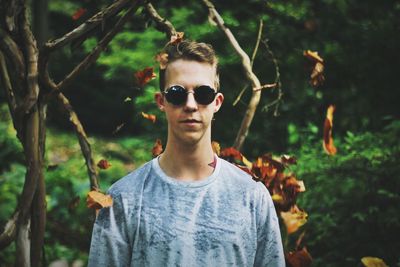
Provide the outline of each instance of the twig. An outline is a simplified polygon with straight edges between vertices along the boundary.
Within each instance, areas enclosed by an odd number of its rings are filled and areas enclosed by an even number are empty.
[[[154,21],[156,25],[156,29],[160,31],[165,33],[167,35],[167,39],[170,40],[171,36],[177,35],[176,34],[176,30],[170,21],[160,16],[156,10],[151,3],[146,3],[145,5],[145,9],[147,13],[153,21]]]
[[[70,42],[76,39],[82,37],[86,33],[90,31],[99,25],[103,23],[106,18],[113,16],[118,13],[133,1],[130,0],[120,0],[115,2],[104,10],[100,11],[78,27],[61,37],[55,40],[47,42],[44,46],[44,53],[55,51],[55,50],[64,46]]]
[[[92,155],[91,147],[86,134],[82,125],[80,121],[72,107],[68,99],[61,93],[58,93],[56,99],[62,106],[69,119],[73,126],[79,141],[80,147],[85,159],[87,170],[89,177],[91,190],[99,190],[99,185],[98,181],[96,167]]]
[[[276,76],[275,81],[276,87],[278,90],[278,95],[277,99],[276,99],[263,107],[262,110],[265,111],[269,109],[270,107],[275,105],[274,116],[278,116],[279,114],[278,112],[279,106],[283,96],[282,87],[280,76],[280,71],[278,62],[274,54],[270,48],[268,44],[268,40],[266,39],[262,41],[274,63]]]
[[[245,73],[253,88],[257,88],[261,86],[260,82],[256,75],[253,73],[249,56],[245,53],[230,30],[226,27],[222,18],[216,10],[214,6],[210,1],[206,0],[202,0],[205,5],[209,9],[210,17],[225,34],[228,39],[235,50],[238,53],[242,60],[242,64],[245,70]],[[248,133],[249,128],[252,122],[255,112],[260,100],[261,95],[261,91],[253,91],[252,96],[241,124],[241,126],[238,132],[233,146],[238,150],[240,150]]]
[[[19,214],[19,210],[17,210],[12,217],[6,224],[3,231],[0,236],[0,250],[1,250],[9,245],[15,240],[16,232],[16,227],[17,221]]]
[[[122,29],[122,27],[133,13],[135,12],[139,6],[136,2],[134,6],[133,4],[124,15],[120,18],[111,31],[107,33],[94,49],[87,55],[85,59],[72,70],[64,79],[65,80],[60,81],[57,85],[58,90],[62,90],[71,82],[75,79],[80,72],[88,68],[91,64],[95,62],[100,55],[100,54],[117,33]]]
[[[254,49],[253,52],[251,59],[251,67],[253,67],[254,61],[258,50],[262,35],[263,25],[263,21],[264,20],[260,19],[259,24],[259,30],[258,32],[256,44]]]
[[[263,21],[261,18],[259,24],[259,29],[256,42],[251,59],[251,67],[253,67],[254,62],[259,46],[262,34],[263,22]],[[235,106],[240,100],[245,91],[246,91],[248,87],[249,86],[245,85],[235,100],[232,105]]]

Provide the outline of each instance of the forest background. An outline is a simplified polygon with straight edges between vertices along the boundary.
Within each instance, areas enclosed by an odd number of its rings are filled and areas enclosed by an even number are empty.
[[[279,74],[282,96],[279,89],[263,89],[261,99],[241,152],[251,161],[266,153],[291,155],[297,158],[297,164],[289,168],[299,179],[304,181],[306,191],[299,195],[298,204],[308,213],[308,220],[294,235],[288,235],[282,227],[286,247],[293,246],[299,235],[313,258],[312,266],[361,266],[361,258],[368,256],[381,258],[390,266],[400,266],[400,227],[399,204],[400,196],[399,163],[400,109],[397,102],[400,97],[398,85],[400,58],[400,5],[398,1],[347,0],[235,1],[214,1],[216,7],[244,50],[251,56],[257,39],[260,18],[263,22],[262,40],[267,40],[268,48],[261,44],[252,69],[263,83],[274,83]],[[140,8],[111,42],[94,65],[81,74],[65,92],[85,128],[92,146],[95,162],[105,158],[112,166],[99,171],[100,188],[104,191],[115,181],[152,158],[152,148],[156,139],[166,140],[166,121],[153,102],[153,95],[158,89],[158,77],[143,87],[138,86],[134,74],[146,67],[159,68],[154,57],[168,41],[163,33],[157,30]],[[45,265],[55,260],[64,259],[71,264],[76,260],[86,261],[94,215],[86,206],[85,199],[90,187],[78,142],[69,123],[57,105],[51,103],[48,107],[46,153],[46,184],[47,222],[43,255]],[[237,104],[233,105],[239,94],[248,83],[239,57],[221,31],[209,22],[208,11],[200,1],[159,1],[154,3],[159,13],[170,21],[177,30],[185,33],[184,38],[212,43],[220,59],[221,92],[226,96],[223,108],[216,116],[213,128],[213,139],[223,147],[232,146],[251,95],[250,87],[246,89]],[[11,121],[3,88],[0,92],[0,227],[4,227],[15,209],[25,176],[24,156]],[[53,0],[32,2],[32,23],[39,43],[62,36],[108,5],[110,1],[91,1]],[[82,43],[77,41],[53,54],[49,71],[56,80],[61,78],[78,63],[95,46],[102,33],[94,32],[92,37]],[[322,148],[324,122],[328,105],[335,105],[333,136],[337,151],[336,155],[328,155]],[[325,81],[318,86],[310,85],[311,64],[303,54],[305,50],[317,51],[324,61]],[[0,266],[12,266],[15,259],[15,248],[12,244],[0,252]],[[157,116],[155,122],[145,119],[141,112]]]

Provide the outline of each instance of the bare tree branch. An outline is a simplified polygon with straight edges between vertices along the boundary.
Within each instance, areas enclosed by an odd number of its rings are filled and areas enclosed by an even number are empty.
[[[177,33],[174,27],[171,22],[164,18],[160,16],[156,10],[151,3],[146,3],[145,5],[145,9],[147,13],[152,19],[155,23],[156,25],[156,29],[160,31],[165,33],[167,35],[167,39],[170,40],[171,36],[173,36]]]
[[[256,42],[251,59],[251,67],[253,68],[254,61],[257,53],[262,35],[263,24],[263,20],[261,18],[259,24],[259,29]],[[240,100],[242,96],[248,87],[248,85],[245,85],[235,100],[232,105],[235,106]]]
[[[63,107],[68,117],[74,128],[79,141],[80,147],[81,145],[81,150],[84,156],[89,177],[91,190],[99,190],[96,167],[92,156],[91,147],[83,127],[71,105],[68,99],[60,92],[57,96],[57,100]]]
[[[24,94],[23,86],[21,81],[25,81],[25,64],[24,57],[21,50],[18,46],[10,36],[10,35],[0,28],[0,47],[3,51],[5,56],[10,64],[12,69],[15,70],[11,75],[15,79],[12,79],[13,89],[15,90],[15,94],[20,94],[20,95]],[[16,102],[18,105],[18,98]]]
[[[0,236],[0,250],[1,250],[6,247],[10,244],[15,240],[17,220],[19,216],[19,211],[17,210],[13,215],[12,217],[6,224],[3,231]]]
[[[115,25],[113,29],[108,32],[105,36],[91,52],[91,53],[87,55],[85,59],[79,64],[60,82],[57,85],[58,90],[63,90],[69,83],[75,79],[80,72],[86,69],[93,63],[97,60],[101,52],[105,49],[108,44],[114,37],[122,28],[123,26],[133,13],[135,13],[139,6],[136,1],[128,10],[118,21]]]
[[[260,82],[256,75],[253,73],[249,56],[245,53],[230,30],[226,27],[222,18],[213,5],[210,1],[206,0],[202,0],[209,10],[210,17],[225,34],[228,39],[233,47],[242,59],[242,64],[244,68],[246,76],[250,82],[253,88],[257,88],[261,86]],[[238,132],[233,146],[239,151],[242,147],[245,139],[247,135],[257,107],[259,103],[261,95],[261,91],[256,91],[252,90],[252,96],[241,124],[241,126]]]
[[[253,52],[251,59],[251,67],[253,67],[254,61],[258,50],[262,35],[263,25],[263,21],[264,20],[260,19],[259,24],[259,29],[257,37],[257,39]]]
[[[278,62],[274,54],[270,48],[268,44],[268,40],[267,39],[262,41],[262,42],[266,48],[270,56],[271,57],[275,67],[276,76],[275,81],[276,87],[274,87],[278,89],[278,97],[273,101],[264,106],[262,109],[264,111],[268,110],[271,107],[275,105],[274,116],[278,116],[278,113],[279,105],[282,100],[283,94],[282,90],[282,86],[280,76],[280,71],[279,67]]]
[[[128,5],[131,5],[132,0],[120,0],[115,2],[111,5],[105,9],[99,12],[90,18],[84,23],[79,26],[62,37],[55,40],[47,42],[44,47],[44,51],[47,53],[55,50],[64,46],[73,40],[79,38],[99,25],[103,23],[106,18],[113,16],[118,13]],[[139,1],[135,1],[135,3]]]
[[[7,101],[9,105],[9,109],[12,117],[15,119],[15,113],[17,106],[17,105],[15,97],[8,72],[4,55],[0,50],[0,60],[1,76],[3,81],[3,85],[5,90],[6,98],[7,96]]]

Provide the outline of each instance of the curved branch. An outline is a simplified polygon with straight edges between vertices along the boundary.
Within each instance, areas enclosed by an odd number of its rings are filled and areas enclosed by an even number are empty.
[[[17,210],[13,215],[12,217],[7,223],[4,228],[4,230],[2,234],[1,232],[0,239],[0,250],[4,249],[6,247],[12,243],[15,239],[16,235],[16,230],[17,220],[19,216],[19,211]]]
[[[113,29],[108,32],[98,44],[91,52],[91,53],[87,55],[85,59],[79,64],[60,82],[57,85],[58,90],[62,90],[71,82],[75,79],[80,72],[86,69],[93,63],[97,60],[101,52],[105,49],[108,44],[114,37],[122,28],[122,27],[130,17],[136,11],[139,6],[136,1],[128,10],[118,21],[115,25]]]
[[[165,33],[167,35],[167,39],[170,40],[171,36],[173,36],[177,34],[177,33],[174,27],[171,22],[164,18],[160,16],[156,10],[151,3],[146,3],[144,7],[146,12],[149,16],[155,23],[156,24],[155,28],[160,31]]]
[[[80,144],[82,152],[84,156],[89,177],[91,190],[99,190],[99,185],[97,177],[97,173],[96,168],[92,155],[91,147],[86,134],[82,125],[71,105],[68,99],[60,92],[57,96],[57,101],[61,104],[63,108],[74,128]]]
[[[131,0],[120,0],[115,2],[105,9],[99,12],[90,18],[85,22],[78,27],[61,37],[55,40],[47,42],[44,46],[43,51],[46,53],[51,52],[66,45],[67,44],[72,41],[83,36],[85,34],[104,22],[104,19],[113,16],[118,13],[123,9],[124,9],[126,5],[130,4]]]
[[[230,30],[226,27],[222,18],[213,5],[210,1],[206,0],[202,0],[203,2],[209,10],[210,17],[225,34],[231,44],[239,56],[241,57],[246,76],[253,88],[257,88],[262,87],[259,80],[252,70],[250,58],[249,57],[240,46],[236,39]],[[252,96],[248,105],[246,112],[242,121],[241,126],[237,134],[233,147],[240,150],[243,145],[245,138],[246,138],[256,110],[260,100],[261,94],[261,90],[253,91],[252,92]]]
[[[0,49],[3,50],[5,56],[11,64],[12,68],[15,70],[12,74],[14,77],[13,87],[16,89],[15,93],[22,95],[24,94],[23,86],[21,82],[25,80],[25,64],[24,57],[21,50],[18,46],[10,36],[10,35],[0,28]]]

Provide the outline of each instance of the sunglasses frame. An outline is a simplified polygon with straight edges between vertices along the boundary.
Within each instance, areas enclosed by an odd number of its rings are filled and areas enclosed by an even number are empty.
[[[197,103],[197,104],[204,105],[208,105],[212,103],[215,99],[215,98],[218,93],[215,89],[208,85],[201,85],[194,88],[192,92],[188,90],[183,86],[179,85],[173,85],[166,89],[162,92],[168,102],[176,106],[180,106],[185,104],[189,93],[193,93],[193,95]],[[213,92],[212,94],[213,96],[211,101],[211,95],[210,93],[210,98],[205,102],[198,97],[200,97],[198,93],[196,95],[196,91],[203,87],[207,87],[207,88],[212,90]],[[184,89],[180,92],[185,92],[186,96],[184,100],[179,100],[178,102],[171,99],[174,95],[170,95],[171,89],[175,87],[176,87],[180,89]]]

